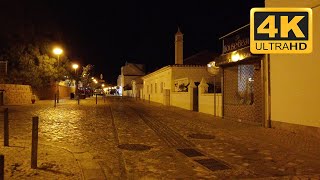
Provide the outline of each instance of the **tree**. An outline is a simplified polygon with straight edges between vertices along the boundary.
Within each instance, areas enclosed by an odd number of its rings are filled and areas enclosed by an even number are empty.
[[[22,84],[31,85],[32,88],[39,89],[45,87],[49,85],[56,80],[62,80],[65,76],[69,76],[70,72],[66,71],[70,65],[69,60],[65,57],[60,59],[59,67],[57,67],[57,59],[49,56],[49,48],[48,50],[49,45],[44,42],[38,43],[16,43],[4,49],[0,56],[0,61],[8,61],[8,75],[5,79],[7,83]]]
[[[80,79],[84,86],[84,87],[88,87],[90,83],[90,79],[91,81],[90,77],[93,69],[93,65],[89,64],[83,67],[82,68],[82,73]]]
[[[52,44],[58,40],[61,42],[63,38],[59,30],[60,29],[57,22],[45,19],[48,17],[54,17],[55,12],[46,8],[46,3],[41,1],[33,2],[11,0],[2,3],[0,7],[0,22],[7,25],[0,29],[0,61],[8,61],[8,75],[4,81],[8,83],[27,84],[36,89],[47,86],[56,80],[61,80],[70,75],[70,74],[67,70],[70,66],[69,59],[65,56],[61,56],[60,59],[59,68],[57,65],[57,59],[52,53]]]

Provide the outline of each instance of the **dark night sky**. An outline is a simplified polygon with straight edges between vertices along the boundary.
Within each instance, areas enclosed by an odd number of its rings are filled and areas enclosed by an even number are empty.
[[[120,68],[126,61],[129,62],[146,64],[147,72],[166,65],[174,63],[174,35],[179,25],[184,37],[184,58],[203,50],[211,50],[220,53],[221,47],[221,43],[218,38],[244,25],[249,23],[249,14],[251,7],[264,7],[264,0],[236,1],[216,1],[212,0],[204,1],[116,1],[107,1],[95,0],[89,1],[57,0],[53,1],[45,0],[40,1],[32,0],[27,3],[16,3],[15,6],[21,6],[20,9],[27,9],[22,13],[29,13],[30,18],[40,19],[32,22],[41,24],[44,22],[58,26],[58,31],[63,35],[62,42],[67,56],[72,60],[79,61],[82,65],[91,64],[95,65],[95,72],[97,75],[102,73],[107,82],[115,83],[118,75],[120,74]]]

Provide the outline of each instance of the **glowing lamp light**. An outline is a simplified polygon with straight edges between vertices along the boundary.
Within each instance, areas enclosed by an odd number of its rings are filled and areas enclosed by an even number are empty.
[[[76,69],[80,66],[78,64],[74,64],[72,65],[73,69]]]
[[[239,53],[236,52],[232,54],[231,57],[231,61],[235,62],[241,60],[241,58],[239,54]]]
[[[218,74],[220,69],[219,69],[218,65],[217,67],[215,61],[212,61],[208,63],[207,66],[207,70],[210,74],[217,75]]]
[[[63,50],[60,48],[54,48],[53,51],[54,54],[59,55],[63,53]]]

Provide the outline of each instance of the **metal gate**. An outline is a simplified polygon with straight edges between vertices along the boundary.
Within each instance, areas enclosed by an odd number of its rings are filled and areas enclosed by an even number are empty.
[[[261,64],[260,60],[244,64],[239,64],[228,67],[224,67],[224,71],[223,73],[224,79],[223,83],[224,109],[224,117],[228,118],[232,118],[242,122],[247,122],[255,124],[263,124],[263,91],[261,75]]]
[[[198,101],[198,97],[199,99],[198,94],[198,88],[193,88],[193,111],[198,111],[198,107],[199,106],[198,103],[199,105]]]

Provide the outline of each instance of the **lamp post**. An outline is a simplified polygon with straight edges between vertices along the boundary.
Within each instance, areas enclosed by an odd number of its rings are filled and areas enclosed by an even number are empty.
[[[61,48],[57,47],[53,49],[53,52],[56,56],[57,54],[57,61],[58,61],[57,65],[57,69],[58,77],[59,75],[59,73],[58,74],[59,69],[59,59],[60,55],[64,52],[63,51]],[[56,93],[55,97],[58,98],[54,100],[58,103],[59,103],[59,77],[57,79],[56,86]]]
[[[79,66],[78,64],[73,64],[72,67],[75,71],[75,82],[76,80],[75,85],[75,94],[77,97],[78,98],[79,98],[78,91],[78,84],[77,77],[78,79],[77,74],[77,70]]]
[[[215,61],[212,61],[208,63],[207,66],[207,70],[212,76],[213,74],[214,82],[214,116],[218,116],[216,114],[216,106],[217,108],[216,99],[216,77],[220,72],[220,70],[218,66],[217,67]]]

